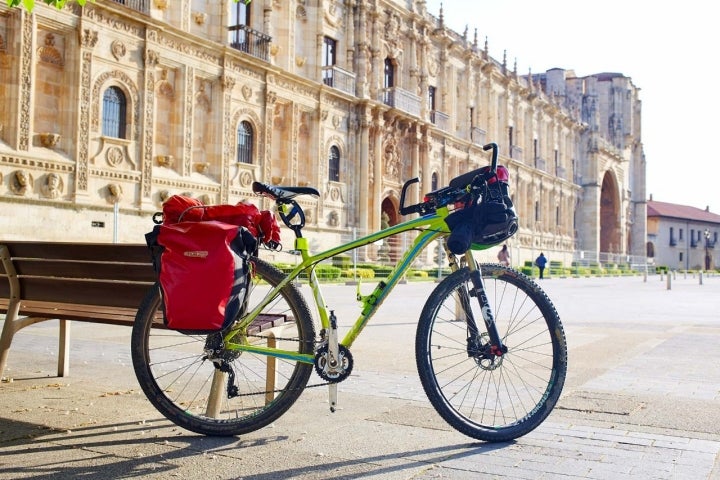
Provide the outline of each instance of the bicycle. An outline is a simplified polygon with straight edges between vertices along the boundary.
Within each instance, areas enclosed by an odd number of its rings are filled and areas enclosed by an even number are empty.
[[[132,357],[137,378],[148,399],[164,416],[181,427],[200,434],[226,436],[246,433],[265,427],[287,411],[308,385],[313,369],[329,389],[330,410],[336,409],[338,384],[350,376],[353,366],[351,347],[374,314],[404,276],[415,259],[432,242],[451,233],[445,220],[459,199],[469,196],[476,202],[488,166],[463,175],[415,205],[405,206],[406,191],[418,178],[408,180],[401,189],[400,214],[417,213],[421,216],[314,255],[310,254],[307,239],[301,234],[306,219],[296,197],[319,192],[311,187],[277,187],[255,182],[252,189],[275,202],[281,221],[295,233],[295,252],[302,261],[287,275],[254,255],[251,259],[253,274],[245,309],[233,325],[223,332],[199,336],[185,335],[162,328],[162,299],[158,284],[152,288],[140,306],[132,332]],[[415,346],[418,373],[429,401],[445,421],[468,437],[491,442],[507,441],[529,433],[544,421],[558,401],[567,371],[567,347],[563,328],[553,304],[538,285],[520,272],[497,264],[477,264],[470,249],[458,256],[445,247],[452,272],[438,284],[425,304],[418,323]],[[330,257],[409,231],[417,232],[415,239],[390,272],[368,296],[358,295],[360,313],[358,319],[341,340],[334,311],[327,309],[314,267]],[[317,333],[312,313],[295,283],[306,271],[321,328]],[[249,329],[257,318],[285,320],[279,331],[271,334]],[[498,146],[489,143],[484,150],[493,149],[490,173],[496,173]],[[489,248],[491,244],[472,247]]]

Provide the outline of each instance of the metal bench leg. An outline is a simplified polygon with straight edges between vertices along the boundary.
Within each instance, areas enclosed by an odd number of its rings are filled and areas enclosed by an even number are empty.
[[[8,312],[5,318],[1,336],[0,337],[0,377],[4,373],[11,344],[14,335],[16,331],[14,319],[15,316]]]
[[[265,401],[266,405],[274,401],[275,395],[276,363],[276,357],[271,356],[267,356],[266,377],[266,390]],[[276,348],[277,342],[275,335],[272,331],[268,331],[267,344],[268,348]]]
[[[59,322],[59,340],[58,363],[58,377],[63,377],[69,375],[69,359],[70,337],[70,321],[61,319]]]
[[[18,318],[19,302],[11,305],[8,309],[0,338],[0,377],[4,373],[11,344],[16,332],[27,326],[43,321],[47,320],[46,318],[26,317]]]
[[[211,418],[217,418],[220,412],[224,391],[225,393],[225,375],[223,372],[216,368],[214,372],[210,393],[206,410],[206,415]]]

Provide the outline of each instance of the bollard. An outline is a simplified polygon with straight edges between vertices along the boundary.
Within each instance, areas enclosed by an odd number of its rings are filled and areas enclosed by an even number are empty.
[[[702,269],[699,273],[699,285],[703,285],[703,272]]]
[[[647,271],[648,270],[644,271],[643,276],[643,282],[645,283],[647,282],[647,278],[648,274],[647,275]]]
[[[669,271],[667,275],[667,280],[666,284],[667,286],[667,290],[671,290],[671,279],[672,277]]]
[[[660,272],[660,281],[662,282],[664,278],[664,275],[662,269]]]

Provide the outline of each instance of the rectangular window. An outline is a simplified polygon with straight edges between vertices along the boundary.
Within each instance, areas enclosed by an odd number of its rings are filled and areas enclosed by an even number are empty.
[[[684,231],[681,227],[681,229],[679,229],[679,240],[683,240],[684,235]]]
[[[681,252],[683,251],[679,252],[679,261],[682,262],[683,260],[683,252]]]
[[[336,64],[336,56],[337,44],[336,40],[326,36],[324,38],[322,50],[322,73],[323,83],[329,86],[334,86],[334,71],[331,67]]]
[[[428,86],[428,106],[431,111],[435,111],[436,109],[436,87],[432,86]]]
[[[336,40],[326,36],[324,38],[322,54],[322,66],[332,66],[336,65],[336,48],[337,44]]]
[[[230,22],[228,28],[229,37],[228,41],[232,47],[245,52],[249,52],[249,41],[247,29],[250,25],[250,5],[246,4],[242,1],[231,2]]]
[[[384,88],[388,89],[395,87],[394,76],[394,65],[392,59],[386,58],[384,62]]]

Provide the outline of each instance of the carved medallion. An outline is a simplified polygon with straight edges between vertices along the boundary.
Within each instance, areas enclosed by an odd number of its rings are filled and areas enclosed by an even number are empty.
[[[106,152],[106,160],[111,167],[116,167],[120,165],[124,158],[123,150],[119,147],[110,147]]]
[[[125,56],[127,52],[125,45],[122,41],[116,40],[111,43],[110,49],[111,47],[111,52],[114,58],[118,61]]]

